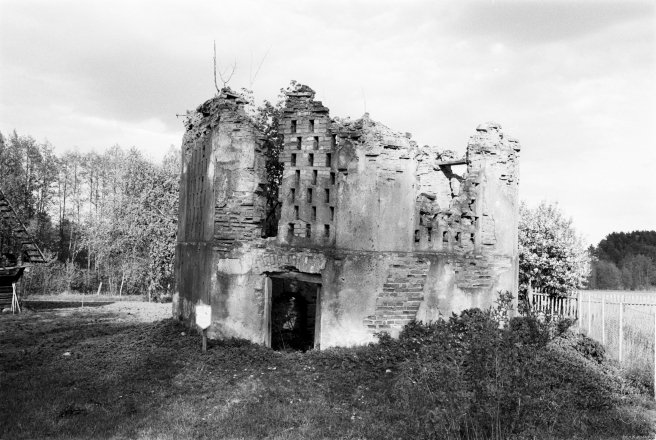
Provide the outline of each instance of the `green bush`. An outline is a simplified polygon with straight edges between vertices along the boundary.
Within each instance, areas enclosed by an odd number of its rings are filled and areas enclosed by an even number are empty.
[[[405,327],[397,341],[380,334],[380,349],[389,360],[402,359],[394,387],[397,407],[409,418],[416,421],[418,433],[424,438],[506,438],[514,436],[549,435],[564,436],[595,433],[610,436],[630,432],[647,433],[650,429],[646,422],[628,422],[616,409],[621,402],[620,395],[636,391],[607,364],[603,347],[599,343],[570,331],[571,320],[539,319],[535,316],[514,317],[501,327],[497,310],[468,309],[445,320],[426,324],[414,322]]]

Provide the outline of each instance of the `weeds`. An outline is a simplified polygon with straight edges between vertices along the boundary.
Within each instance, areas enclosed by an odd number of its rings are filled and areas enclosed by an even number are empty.
[[[632,383],[620,377],[598,343],[569,331],[561,321],[531,317],[509,318],[501,329],[498,311],[467,310],[444,321],[427,324],[410,323],[396,340],[379,334],[379,343],[361,347],[301,352],[276,352],[242,340],[210,341],[206,354],[200,351],[199,338],[173,319],[150,324],[100,324],[94,317],[97,309],[88,309],[88,319],[77,315],[62,320],[47,331],[37,326],[32,339],[26,337],[26,322],[5,320],[0,348],[0,438],[113,438],[169,439],[190,438],[352,438],[385,439],[611,438],[649,434],[655,406]]]

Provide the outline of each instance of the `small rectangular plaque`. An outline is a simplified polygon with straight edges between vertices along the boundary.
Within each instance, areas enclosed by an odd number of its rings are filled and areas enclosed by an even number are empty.
[[[200,304],[196,306],[196,324],[203,330],[207,329],[211,324],[211,306],[209,305]]]

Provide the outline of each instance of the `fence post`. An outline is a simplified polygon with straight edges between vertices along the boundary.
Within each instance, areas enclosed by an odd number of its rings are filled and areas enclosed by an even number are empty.
[[[605,297],[602,296],[602,316],[601,320],[602,330],[602,344],[606,345],[605,330]]]
[[[656,307],[654,307],[654,396],[656,400]]]
[[[590,337],[591,337],[591,291],[588,291],[588,332],[587,336]]]
[[[578,332],[581,333],[581,316],[580,312],[582,295],[580,289],[579,291],[578,289],[577,294],[576,315],[578,328]]]
[[[619,360],[620,364],[622,362],[623,350],[623,319],[624,303],[620,301],[619,328]]]

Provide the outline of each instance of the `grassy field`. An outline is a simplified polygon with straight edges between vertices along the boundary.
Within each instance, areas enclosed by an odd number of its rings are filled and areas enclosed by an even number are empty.
[[[656,357],[655,337],[656,321],[654,314],[656,310],[656,292],[608,291],[581,291],[581,331],[595,340],[604,343],[608,357],[620,361],[620,302],[624,303],[622,307],[623,332],[621,365],[633,379],[637,383],[653,392],[654,382],[654,361]],[[588,306],[588,294],[592,300]]]
[[[172,319],[162,319],[170,315],[170,304],[117,303],[81,308],[79,304],[63,303],[67,308],[53,309],[56,304],[43,302],[27,303],[33,310],[21,315],[0,315],[0,438],[5,439],[224,439],[310,439],[508,438],[507,432],[522,431],[513,438],[653,438],[656,407],[650,397],[640,394],[618,376],[612,366],[605,365],[596,345],[569,336],[554,339],[548,346],[527,350],[528,343],[513,339],[507,345],[478,341],[486,321],[478,319],[455,321],[452,326],[430,330],[419,329],[406,335],[405,339],[367,347],[306,352],[277,352],[240,341],[210,342],[207,354],[200,351],[200,337]],[[512,404],[513,427],[498,417],[506,404]],[[491,364],[493,375],[469,375],[462,372]],[[455,351],[440,345],[454,328],[461,328],[450,343]],[[490,422],[500,430],[484,430],[489,412],[498,419]],[[502,365],[523,365],[519,373]],[[468,339],[469,329],[477,336]]]

